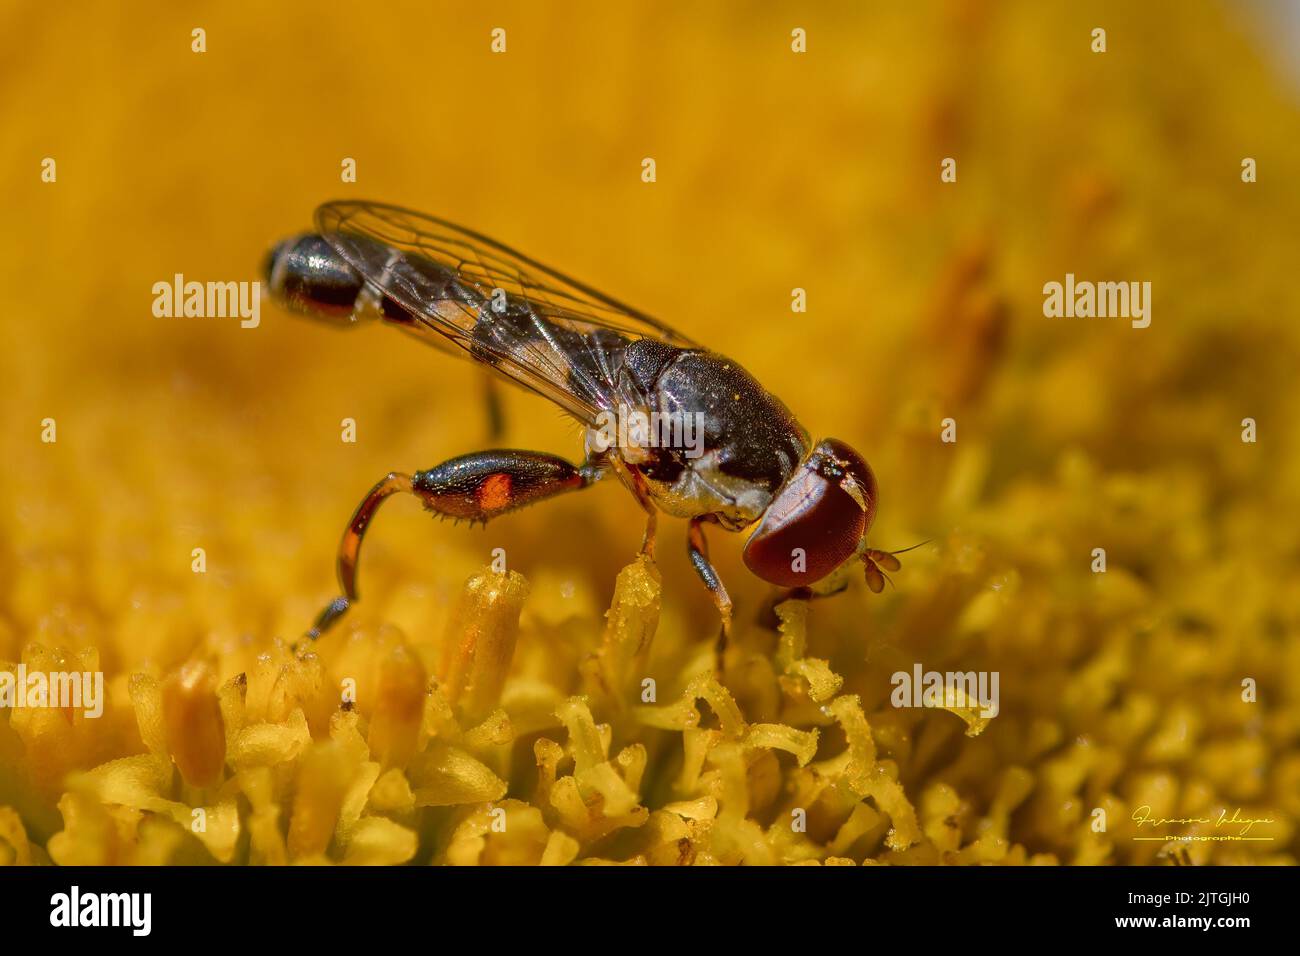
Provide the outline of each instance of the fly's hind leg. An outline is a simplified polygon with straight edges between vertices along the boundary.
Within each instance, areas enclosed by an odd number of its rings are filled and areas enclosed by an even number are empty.
[[[346,528],[340,542],[337,558],[337,576],[344,593],[334,599],[321,611],[312,627],[306,632],[306,636],[315,640],[345,614],[357,597],[355,578],[361,543],[372,519],[383,501],[395,493],[412,493],[412,478],[404,473],[391,472],[376,484],[357,507]]]
[[[475,453],[455,458],[433,468],[410,475],[393,472],[377,483],[360,503],[345,530],[338,550],[337,573],[343,594],[329,603],[306,635],[313,640],[330,628],[358,599],[356,574],[362,540],[380,504],[393,494],[408,493],[420,498],[427,510],[444,517],[483,522],[504,513],[571,490],[583,489],[599,479],[604,469],[604,460],[590,458],[578,467],[554,455],[528,451],[504,450]]]
[[[699,577],[708,589],[721,617],[721,629],[715,647],[715,667],[720,676],[723,671],[723,662],[730,635],[732,618],[732,603],[724,585],[708,558],[708,547],[703,528],[706,519],[697,517],[691,519],[688,527],[687,540],[688,556]]]

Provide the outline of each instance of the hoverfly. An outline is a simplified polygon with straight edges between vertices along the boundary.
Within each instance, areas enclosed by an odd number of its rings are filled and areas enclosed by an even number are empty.
[[[657,512],[688,519],[688,557],[722,617],[722,642],[729,633],[733,603],[709,560],[704,530],[710,523],[733,533],[755,525],[743,551],[744,562],[760,579],[800,591],[854,559],[862,561],[868,586],[879,593],[886,572],[900,567],[894,554],[865,547],[877,504],[877,482],[867,462],[844,442],[829,437],[815,444],[787,407],[733,360],[701,346],[667,325],[487,237],[434,217],[379,202],[335,201],[315,211],[316,231],[280,242],[266,258],[266,277],[273,296],[292,310],[344,326],[375,319],[479,362],[495,373],[551,400],[586,428],[586,457],[578,466],[551,454],[516,449],[464,454],[422,472],[388,474],[365,495],[345,529],[336,561],[342,593],[323,610],[307,636],[318,637],[357,601],[356,572],[362,540],[381,502],[396,493],[414,494],[436,515],[482,522],[534,502],[589,486],[612,470],[648,515],[642,551],[653,559]],[[702,439],[694,450],[646,440],[645,429],[614,440],[596,424],[629,411],[634,415],[695,413],[702,425]]]

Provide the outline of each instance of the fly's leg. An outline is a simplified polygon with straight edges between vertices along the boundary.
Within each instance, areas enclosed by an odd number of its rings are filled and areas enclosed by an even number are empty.
[[[360,503],[344,532],[337,556],[337,574],[343,594],[328,604],[306,635],[314,640],[327,630],[358,600],[356,573],[361,543],[373,517],[384,500],[397,493],[410,493],[421,499],[426,509],[440,516],[486,523],[490,518],[568,491],[587,487],[600,477],[605,466],[604,460],[590,458],[579,467],[551,454],[513,450],[474,453],[456,458],[428,470],[409,475],[393,472],[377,483]]]
[[[874,593],[880,593],[889,579],[887,572],[899,571],[901,563],[896,556],[897,552],[890,552],[867,548],[859,556],[864,566],[864,574],[867,586]],[[759,625],[775,630],[780,624],[774,609],[786,600],[801,600],[805,602],[832,596],[842,592],[849,585],[846,579],[832,591],[818,592],[804,586],[782,590],[765,603],[759,617]]]
[[[635,468],[624,468],[622,472],[628,476],[631,489],[647,516],[647,524],[641,548],[641,553],[651,560],[655,561],[655,548],[657,529],[657,509],[651,497],[645,480]]]
[[[759,625],[769,630],[776,631],[780,626],[780,619],[775,609],[784,602],[796,600],[809,604],[813,601],[831,597],[841,593],[849,587],[847,580],[834,590],[823,592],[817,592],[808,587],[798,587],[783,589],[777,592],[763,604],[758,619]]]
[[[641,552],[647,556],[651,561],[655,561],[655,547],[657,531],[657,513],[651,503],[647,508],[647,525],[643,537]]]
[[[492,372],[486,372],[483,377],[484,387],[484,399],[488,426],[489,440],[493,442],[499,441],[505,430],[504,408],[501,388],[499,380],[496,374]]]
[[[360,547],[366,531],[380,505],[393,494],[412,492],[412,478],[404,473],[391,472],[371,489],[355,510],[341,539],[337,557],[337,576],[344,593],[330,602],[321,612],[313,625],[305,634],[314,641],[344,615],[353,601],[357,600],[355,577]]]
[[[688,556],[699,577],[708,589],[721,617],[721,630],[715,647],[716,669],[720,675],[723,671],[723,661],[730,635],[732,616],[732,603],[724,585],[709,560],[707,542],[704,532],[705,519],[697,517],[691,519],[688,527],[687,542]]]

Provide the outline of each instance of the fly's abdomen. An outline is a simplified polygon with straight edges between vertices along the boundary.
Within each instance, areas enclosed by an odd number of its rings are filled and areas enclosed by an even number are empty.
[[[551,290],[520,275],[502,275],[501,286],[486,284],[483,262],[477,258],[451,263],[356,232],[332,234],[308,233],[285,240],[273,248],[265,263],[266,282],[273,297],[290,310],[343,327],[379,318],[441,348],[462,349],[474,360],[499,369],[534,390],[560,389],[582,407],[563,405],[585,420],[591,409],[607,408],[623,351],[633,338],[568,311],[551,300]]]
[[[288,309],[317,317],[342,322],[350,322],[365,284],[358,273],[333,251],[322,236],[306,234],[284,240],[272,249],[265,262],[265,275],[271,295]]]
[[[364,237],[349,236],[350,249],[371,259],[381,261],[388,256],[401,257],[401,269],[366,280],[322,235],[304,234],[280,242],[269,254],[263,268],[272,297],[292,311],[345,326],[372,319],[383,319],[398,325],[409,326],[416,324],[416,317],[387,291],[395,284],[410,283],[418,277],[418,286],[433,313],[449,310],[451,321],[463,322],[462,315],[481,317],[473,331],[473,340],[486,342],[500,331],[492,326],[497,317],[490,303],[458,281],[454,272],[431,260],[399,253]],[[518,320],[519,305],[512,301],[507,319]]]
[[[349,325],[367,319],[384,318],[404,325],[412,320],[411,314],[392,298],[367,283],[355,269],[333,249],[327,240],[319,234],[304,234],[283,241],[272,249],[265,262],[264,271],[269,290],[274,299],[292,311],[341,325]]]

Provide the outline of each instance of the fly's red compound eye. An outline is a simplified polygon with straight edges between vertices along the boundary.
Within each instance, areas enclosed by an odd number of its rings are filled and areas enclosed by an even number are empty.
[[[755,575],[780,586],[795,587],[812,584],[852,557],[874,518],[877,495],[876,482],[869,465],[849,446],[835,439],[822,440],[773,500],[745,547],[744,562]]]

